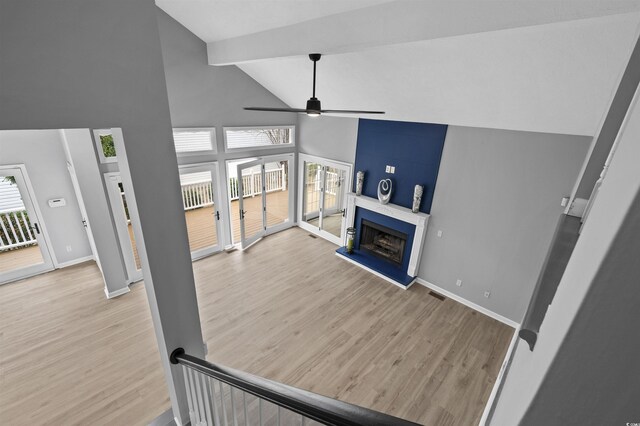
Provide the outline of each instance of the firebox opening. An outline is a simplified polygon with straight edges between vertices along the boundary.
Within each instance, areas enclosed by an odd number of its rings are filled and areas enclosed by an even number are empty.
[[[360,250],[368,252],[373,255],[394,264],[401,266],[405,247],[408,236],[404,233],[392,229],[367,220],[363,219],[361,225]]]

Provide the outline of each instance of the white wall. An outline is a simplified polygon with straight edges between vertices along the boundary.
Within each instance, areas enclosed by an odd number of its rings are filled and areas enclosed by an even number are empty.
[[[630,424],[640,418],[640,366],[638,328],[640,321],[640,289],[638,285],[640,274],[638,255],[640,251],[640,180],[637,161],[640,156],[640,112],[636,99],[630,110],[627,123],[621,130],[620,142],[600,191],[582,231],[543,323],[533,352],[524,344],[518,345],[490,424],[495,425],[579,425]]]
[[[590,137],[449,126],[440,167],[420,270],[419,277],[515,322],[519,322],[524,314],[558,218],[563,211],[560,202],[563,197],[569,196],[589,147]],[[300,119],[300,152],[355,163],[358,119],[324,117]],[[484,298],[484,291],[491,291],[491,298]],[[460,288],[455,285],[457,279],[464,281]],[[437,230],[443,230],[442,238],[437,237]]]
[[[72,183],[68,171],[64,152],[58,130],[24,130],[20,131],[0,131],[0,165],[24,164],[33,187],[35,197],[42,213],[42,220],[51,239],[51,247],[59,264],[93,255],[82,222],[82,218]],[[56,198],[64,198],[67,206],[55,208],[49,207],[47,201]],[[66,247],[72,248],[69,252]]]

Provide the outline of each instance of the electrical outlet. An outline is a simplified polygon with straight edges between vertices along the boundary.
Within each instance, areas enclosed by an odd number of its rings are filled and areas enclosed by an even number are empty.
[[[72,250],[72,246],[68,245],[66,247],[66,251],[69,252],[73,251]]]
[[[489,298],[491,294],[491,292],[489,291],[485,291],[484,293],[484,297],[487,298]]]
[[[462,284],[462,280],[458,279],[456,282],[456,286],[460,287]]]
[[[440,239],[441,238],[443,234],[443,231],[442,230],[438,230],[437,235]]]

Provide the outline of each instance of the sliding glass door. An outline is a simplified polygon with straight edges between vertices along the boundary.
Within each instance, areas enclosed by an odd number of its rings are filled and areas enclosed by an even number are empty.
[[[300,154],[299,205],[301,214],[300,227],[339,245],[343,244],[345,233],[345,212],[346,195],[351,185],[351,165],[308,155]]]

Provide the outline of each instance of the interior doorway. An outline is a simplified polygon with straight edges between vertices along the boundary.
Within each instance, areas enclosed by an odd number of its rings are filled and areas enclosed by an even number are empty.
[[[41,214],[28,177],[25,165],[11,165],[9,166],[0,166],[0,284],[6,283],[54,269],[52,256],[49,247]]]
[[[343,244],[345,235],[346,195],[350,189],[352,176],[351,165],[335,161],[299,153],[300,165],[299,188],[299,209],[301,217],[299,226],[332,242],[339,245]]]

